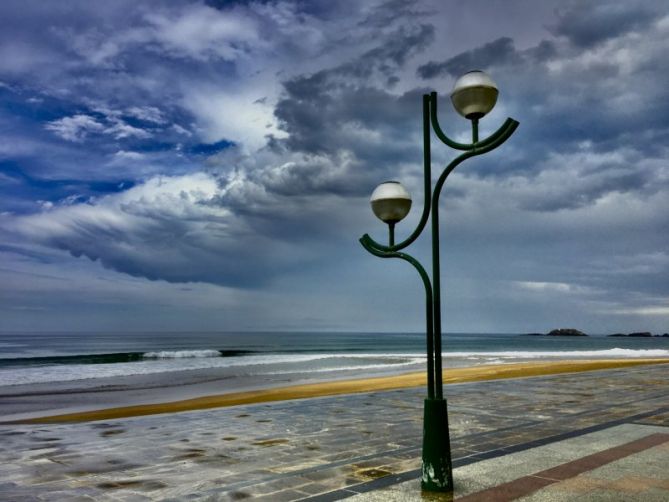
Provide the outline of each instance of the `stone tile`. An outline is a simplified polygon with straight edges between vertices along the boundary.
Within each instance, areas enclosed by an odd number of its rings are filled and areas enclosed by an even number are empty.
[[[276,492],[271,494],[258,497],[254,497],[253,500],[259,501],[278,502],[287,502],[292,501],[299,500],[305,497],[305,494],[295,490],[285,490],[280,492]]]

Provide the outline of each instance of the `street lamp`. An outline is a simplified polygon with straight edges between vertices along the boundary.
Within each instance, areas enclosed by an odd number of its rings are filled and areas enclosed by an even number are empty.
[[[497,100],[498,90],[491,78],[483,71],[473,71],[465,74],[456,81],[450,98],[457,112],[471,122],[472,134],[472,143],[459,143],[449,138],[442,130],[437,119],[437,92],[423,96],[424,203],[422,215],[416,228],[403,242],[395,243],[394,225],[407,215],[411,206],[411,198],[405,188],[397,181],[385,182],[375,189],[370,200],[374,214],[389,225],[389,245],[379,244],[366,233],[360,240],[363,247],[373,255],[383,258],[398,258],[408,262],[417,270],[424,284],[426,295],[427,396],[424,402],[424,419],[421,487],[427,491],[452,492],[453,485],[447,410],[447,403],[443,396],[441,335],[441,318],[438,202],[444,182],[453,170],[466,159],[489,152],[502,144],[513,134],[519,123],[509,117],[496,132],[479,142],[478,133],[479,120],[492,110]],[[401,251],[415,241],[424,229],[431,215],[432,237],[432,281],[423,267],[415,258]],[[463,152],[446,166],[432,190],[431,157],[430,143],[432,130],[441,142],[456,150]]]
[[[370,199],[372,210],[377,217],[389,225],[389,243],[392,247],[394,243],[394,230],[395,224],[403,219],[409,213],[412,202],[410,195],[403,185],[397,181],[388,181],[379,185],[373,192]]]

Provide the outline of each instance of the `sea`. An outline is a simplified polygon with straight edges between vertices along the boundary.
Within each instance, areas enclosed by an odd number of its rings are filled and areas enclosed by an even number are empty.
[[[236,383],[229,388],[243,388],[245,380],[282,383],[404,373],[425,370],[425,334],[416,333],[244,332],[168,332],[116,333],[112,332],[82,333],[53,332],[49,333],[0,333],[0,386],[5,388],[32,384],[83,383],[94,386],[98,382],[136,376],[152,376],[168,382],[195,382],[199,379],[223,379]],[[669,337],[638,338],[597,336],[573,337],[529,336],[520,334],[448,333],[443,335],[443,368],[540,360],[618,358],[669,358]]]

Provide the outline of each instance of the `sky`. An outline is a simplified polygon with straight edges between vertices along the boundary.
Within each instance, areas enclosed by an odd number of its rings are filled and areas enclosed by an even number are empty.
[[[517,132],[498,150],[462,163],[447,182],[440,199],[443,331],[521,333],[571,326],[589,333],[669,330],[669,6],[663,1],[474,0],[470,1],[155,1],[117,0],[113,2],[3,0],[0,11],[0,331],[421,331],[424,326],[424,298],[421,280],[407,263],[370,256],[357,241],[364,232],[385,241],[386,228],[370,211],[369,195],[382,180],[400,180],[413,195],[414,210],[396,229],[399,240],[415,228],[422,205],[422,94],[438,91],[440,124],[453,138],[467,140],[470,124],[453,110],[448,97],[457,77],[471,69],[486,70],[501,90],[495,109],[480,122],[482,138],[498,128],[508,116],[521,122]],[[439,172],[457,153],[433,138],[433,172]],[[407,251],[429,266],[430,235],[426,232]]]

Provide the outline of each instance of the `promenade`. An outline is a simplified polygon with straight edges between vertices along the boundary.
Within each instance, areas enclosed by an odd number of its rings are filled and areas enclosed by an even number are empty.
[[[419,481],[424,388],[409,389],[308,399],[85,423],[0,426],[0,500],[25,501],[66,500],[146,501],[151,500],[312,500],[420,500]],[[445,388],[449,409],[456,500],[637,500],[642,501],[669,500],[669,365],[650,365],[623,369],[451,385]]]

